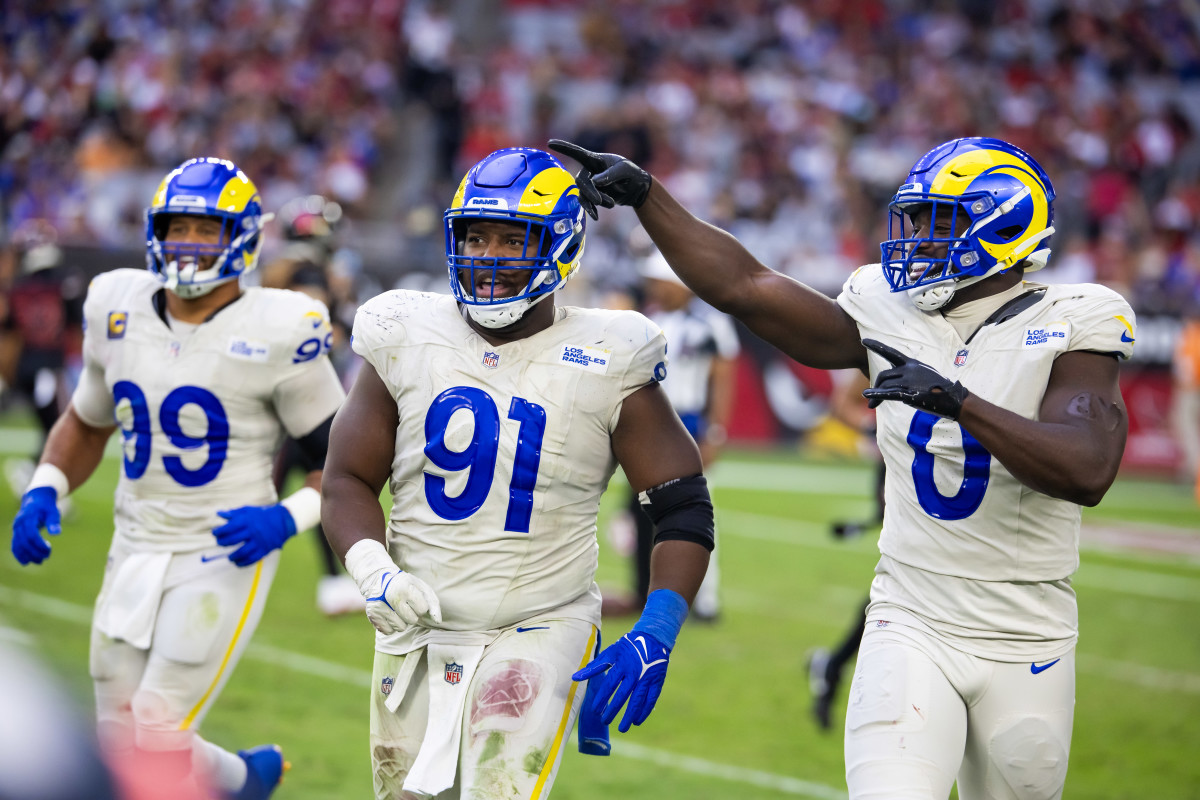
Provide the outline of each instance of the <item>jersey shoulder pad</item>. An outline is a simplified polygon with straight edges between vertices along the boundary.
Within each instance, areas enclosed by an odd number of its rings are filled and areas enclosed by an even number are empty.
[[[402,344],[412,330],[427,327],[431,328],[431,333],[445,332],[458,315],[457,306],[452,296],[408,290],[393,290],[377,295],[360,306],[355,315],[352,334],[352,347],[355,352],[371,361],[370,354],[384,347]]]
[[[657,324],[639,312],[626,310],[588,309],[570,307],[566,309],[572,340],[565,345],[608,351],[611,362],[610,373],[628,387],[638,387],[650,382],[664,380],[667,370],[667,342],[662,330]],[[564,358],[571,356],[564,351]]]
[[[1130,305],[1120,294],[1108,287],[1096,284],[1051,285],[1048,290],[1048,299],[1052,300],[1054,309],[1071,323],[1071,340],[1067,349],[1110,353],[1126,359],[1131,357],[1136,336],[1136,316]]]
[[[837,299],[838,304],[854,318],[858,320],[881,300],[892,301],[892,294],[880,264],[868,264],[858,268],[847,278]]]
[[[146,270],[127,268],[121,268],[96,275],[88,286],[83,309],[85,330],[107,331],[107,337],[112,339],[121,338],[127,325],[130,314],[139,312],[154,313],[149,299],[162,285],[158,278]]]
[[[324,303],[301,292],[285,289],[250,287],[245,290],[251,301],[245,313],[252,315],[251,328],[268,339],[273,360],[296,364],[314,360],[329,350],[332,345],[332,329],[328,310]]]

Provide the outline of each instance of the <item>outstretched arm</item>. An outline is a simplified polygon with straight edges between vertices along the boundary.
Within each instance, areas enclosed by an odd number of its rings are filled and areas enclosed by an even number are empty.
[[[658,182],[638,166],[617,155],[593,153],[568,142],[551,139],[549,147],[580,162],[584,169],[576,176],[582,198],[598,206],[633,205],[643,226],[672,268],[699,297],[715,307],[741,320],[749,329],[800,363],[820,368],[866,367],[866,356],[854,321],[835,301],[801,283],[762,264],[732,235],[692,215]]]

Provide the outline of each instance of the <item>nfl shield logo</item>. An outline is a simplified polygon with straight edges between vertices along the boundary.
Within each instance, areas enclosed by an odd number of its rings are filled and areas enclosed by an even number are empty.
[[[968,354],[968,350],[964,348],[957,352],[954,362],[955,366],[961,367],[965,364]]]
[[[500,355],[496,352],[486,351],[483,356],[482,362],[484,366],[490,369],[494,369],[498,366]]]
[[[385,696],[390,694],[394,684],[394,679],[388,675],[382,679],[380,692]]]
[[[447,683],[454,684],[459,684],[462,678],[463,668],[462,664],[452,663],[447,663],[445,666],[444,678]]]

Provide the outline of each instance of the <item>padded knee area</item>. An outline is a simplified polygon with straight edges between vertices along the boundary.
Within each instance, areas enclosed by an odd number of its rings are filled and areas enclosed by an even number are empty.
[[[1015,795],[1022,800],[1053,800],[1061,795],[1067,770],[1068,756],[1053,727],[1047,720],[1036,716],[1014,720],[1006,726],[999,728],[989,741],[989,757],[994,768]]]
[[[192,744],[193,730],[180,728],[184,712],[173,705],[168,698],[154,690],[139,689],[133,696],[132,711],[135,727],[135,740],[137,748],[152,751],[162,751],[187,750],[190,756]]]

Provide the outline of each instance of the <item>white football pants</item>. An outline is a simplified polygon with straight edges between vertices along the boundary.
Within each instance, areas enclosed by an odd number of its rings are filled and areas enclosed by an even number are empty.
[[[1056,800],[1062,796],[1071,739],[1074,704],[1075,651],[1037,664],[997,662],[969,655],[915,629],[893,623],[884,627],[869,621],[862,642],[848,702],[845,737],[846,776],[851,800],[946,800],[956,779],[960,800]]]

